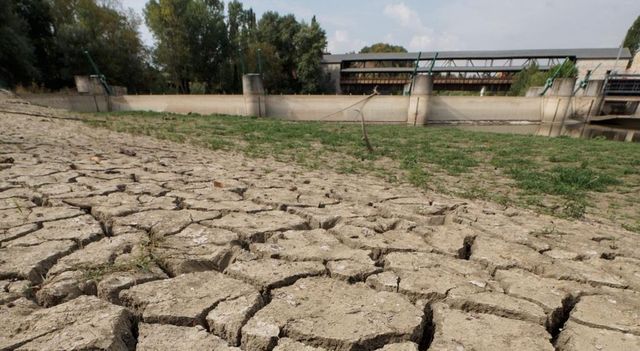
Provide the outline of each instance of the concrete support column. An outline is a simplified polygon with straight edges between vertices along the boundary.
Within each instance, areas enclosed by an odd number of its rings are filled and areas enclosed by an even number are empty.
[[[604,84],[604,80],[588,80],[587,85],[584,90],[584,96],[593,97],[599,97],[602,92]]]
[[[266,100],[262,77],[260,74],[245,74],[242,79],[243,89],[243,94],[245,102],[245,115],[247,116],[266,117]]]
[[[413,80],[412,90],[410,96],[409,107],[407,115],[407,124],[413,126],[419,126],[426,125],[430,108],[430,102],[433,89],[433,77],[430,75],[416,75]]]
[[[542,110],[541,123],[537,135],[556,137],[562,135],[565,121],[571,111],[572,98],[573,92],[576,82],[576,78],[557,78],[554,82],[552,86],[542,100]]]
[[[625,137],[625,142],[632,142],[634,138],[635,134],[635,131],[631,130],[629,131],[628,131]]]

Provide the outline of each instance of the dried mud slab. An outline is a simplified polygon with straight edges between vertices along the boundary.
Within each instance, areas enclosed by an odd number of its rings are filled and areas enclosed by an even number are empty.
[[[241,350],[234,347],[229,347],[225,341],[209,333],[201,326],[191,327],[186,327],[167,325],[140,323],[138,341],[136,350],[141,351],[171,351],[178,350],[201,351],[208,351],[212,350],[226,351]]]
[[[34,283],[39,283],[43,281],[47,271],[53,266],[58,259],[72,252],[77,246],[75,242],[66,240],[60,241],[46,241],[40,244],[29,246],[23,246],[4,248],[0,249],[0,278],[14,278],[27,279]]]
[[[560,334],[556,343],[558,351],[599,351],[603,350],[612,351],[619,351],[636,350],[640,349],[640,336],[632,334],[620,332],[608,329],[592,328],[569,320]]]
[[[41,309],[29,302],[20,299],[10,305],[0,306],[0,315],[8,317],[0,328],[0,349],[40,350],[128,350],[133,347],[135,343],[131,328],[131,315],[125,308],[108,303],[95,297],[83,296],[72,301],[47,309]]]
[[[260,212],[251,214],[245,213],[231,213],[217,220],[203,222],[203,225],[230,230],[239,234],[242,240],[253,242],[263,242],[269,237],[275,233],[289,230],[302,229],[307,229],[308,225],[305,220],[297,216],[281,211],[270,211],[266,212]]]
[[[174,278],[155,281],[137,285],[120,293],[120,299],[127,305],[133,307],[145,322],[189,326],[198,324],[205,325],[205,319],[208,312],[221,302],[257,292],[252,286],[217,272],[201,272],[181,275]]]
[[[272,291],[272,301],[255,314],[242,329],[242,347],[246,350],[269,350],[277,344],[278,337],[285,336],[298,341],[304,341],[306,345],[340,350],[359,349],[368,349],[381,347],[388,343],[406,341],[419,341],[423,333],[424,313],[399,294],[384,292],[375,292],[362,285],[351,285],[328,278],[306,278],[297,281],[294,285]]]
[[[555,350],[550,341],[552,337],[542,326],[532,323],[504,318],[488,314],[478,313],[469,313],[452,309],[441,303],[435,303],[433,307],[433,316],[435,331],[432,344],[429,349],[438,351],[464,349],[462,350],[492,351],[496,350],[549,351]]]
[[[263,290],[268,290],[293,284],[297,280],[305,277],[322,275],[325,271],[325,266],[319,262],[289,262],[281,260],[271,259],[259,259],[257,260],[239,261],[234,263],[225,270],[225,274],[237,279],[245,281]]]
[[[198,224],[191,224],[178,233],[166,236],[157,242],[152,250],[169,274],[176,276],[181,274],[201,271],[214,270],[222,271],[226,268],[240,249],[239,235],[228,230],[208,227]]]

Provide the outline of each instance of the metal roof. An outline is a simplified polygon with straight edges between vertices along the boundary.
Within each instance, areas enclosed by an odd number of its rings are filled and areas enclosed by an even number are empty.
[[[614,59],[618,56],[619,48],[585,48],[581,49],[549,49],[527,50],[506,50],[484,51],[442,51],[438,52],[438,59],[517,59],[540,58],[562,58],[569,57],[579,59]],[[418,57],[418,52],[411,53],[378,53],[356,54],[344,54],[334,55],[328,54],[323,56],[323,63],[328,64],[336,64],[345,61],[415,61]],[[631,53],[627,48],[623,48],[620,54],[620,59],[631,59]],[[426,60],[432,59],[437,52],[429,52],[422,52],[421,59]]]
[[[522,70],[522,66],[449,66],[445,67],[441,66],[433,67],[433,72],[518,72]],[[377,68],[345,68],[340,71],[343,73],[412,73],[415,69],[411,67],[379,67]],[[417,72],[428,72],[430,68],[426,67],[419,67]],[[540,66],[539,69],[543,71],[549,70],[552,68],[548,66]]]

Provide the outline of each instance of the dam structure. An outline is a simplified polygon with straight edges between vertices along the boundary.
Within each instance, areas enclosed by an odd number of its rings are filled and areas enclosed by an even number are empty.
[[[261,74],[248,74],[243,77],[243,94],[167,95],[147,95],[109,94],[99,89],[79,90],[77,94],[28,94],[21,96],[34,104],[84,112],[127,111],[148,111],[182,113],[219,114],[300,121],[344,122],[359,123],[362,115],[367,123],[380,124],[482,126],[485,131],[501,131],[550,136],[567,135],[589,137],[602,135],[613,140],[640,141],[640,53],[633,59],[628,49],[607,48],[601,49],[567,49],[401,53],[325,55],[322,64],[336,90],[334,94],[314,95],[271,95],[264,87]],[[525,96],[506,96],[516,74],[534,63],[543,72],[568,60],[574,62],[578,72],[576,78],[556,78],[547,88],[531,87]]]

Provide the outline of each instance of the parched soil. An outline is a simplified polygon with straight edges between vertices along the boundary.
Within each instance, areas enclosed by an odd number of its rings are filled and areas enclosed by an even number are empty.
[[[87,127],[66,112],[34,107],[6,97],[0,100],[0,341],[0,350],[359,350],[640,350],[640,245],[637,234],[601,223],[565,220],[491,203],[471,201],[385,182],[379,178],[339,174],[322,170],[311,171],[284,163]]]

